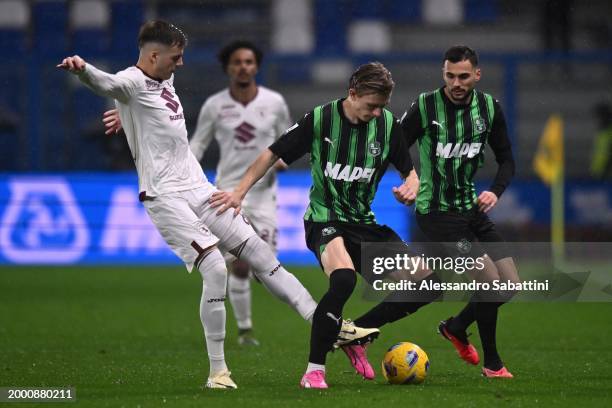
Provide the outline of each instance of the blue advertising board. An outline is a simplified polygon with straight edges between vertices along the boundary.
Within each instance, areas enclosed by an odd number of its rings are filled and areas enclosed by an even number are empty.
[[[0,174],[0,264],[179,264],[179,260],[170,250],[156,230],[138,199],[137,179],[134,173],[73,173],[48,175],[30,174]],[[292,172],[279,173],[278,212],[278,248],[281,261],[292,264],[315,264],[316,260],[305,246],[302,217],[308,202],[309,189],[311,182],[309,172]],[[523,225],[530,224],[548,224],[550,219],[550,191],[538,181],[514,182],[491,214],[492,219],[499,223]],[[578,225],[612,225],[612,189],[609,184],[593,182],[573,182],[566,185],[566,223]],[[409,242],[413,208],[400,205],[393,197],[390,189],[401,181],[395,172],[388,172],[381,182],[373,207],[379,223],[388,225]],[[488,186],[479,184],[478,191]]]
[[[138,199],[137,177],[132,173],[83,173],[77,174],[33,175],[0,175],[0,264],[169,264],[180,263],[179,259],[172,253],[156,230]],[[312,264],[317,261],[305,246],[302,217],[308,202],[310,175],[306,172],[286,172],[279,175],[278,210],[278,248],[280,261],[293,264]],[[380,223],[388,224],[408,240],[408,208],[397,203],[392,196],[391,187],[400,183],[399,175],[389,172],[382,180],[374,207]]]

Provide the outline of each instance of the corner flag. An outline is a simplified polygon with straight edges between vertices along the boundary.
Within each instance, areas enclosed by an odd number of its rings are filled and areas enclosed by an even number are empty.
[[[546,184],[551,185],[562,176],[564,163],[563,122],[561,116],[557,114],[553,114],[549,118],[546,124],[542,135],[540,139],[538,149],[534,157],[533,164],[534,169],[537,174]]]
[[[565,243],[564,224],[565,219],[564,204],[564,143],[563,120],[559,114],[553,114],[549,118],[546,124],[536,153],[533,160],[533,166],[535,171],[544,182],[550,186],[551,190],[551,241],[554,261],[558,264],[564,262],[564,247]]]

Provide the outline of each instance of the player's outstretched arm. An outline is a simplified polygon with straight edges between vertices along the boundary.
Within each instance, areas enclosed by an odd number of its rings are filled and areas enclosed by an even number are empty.
[[[108,135],[116,134],[122,129],[122,125],[119,114],[117,109],[112,109],[103,113],[103,118],[102,120],[104,124],[105,128],[105,134]]]
[[[398,187],[393,187],[392,191],[397,201],[403,204],[407,205],[411,205],[415,202],[420,185],[420,181],[415,169],[412,169],[409,174],[405,176],[404,183]]]
[[[265,149],[258,157],[255,161],[248,169],[238,185],[232,193],[221,191],[214,193],[209,201],[212,207],[220,207],[217,214],[221,214],[230,208],[235,208],[234,215],[238,214],[240,210],[242,201],[252,186],[265,175],[265,174],[274,164],[279,158],[269,149]]]
[[[121,102],[127,102],[136,89],[136,84],[128,78],[106,73],[85,62],[80,56],[76,55],[62,59],[64,60],[55,67],[64,69],[78,76],[80,81],[96,93],[101,96],[109,97],[117,100]]]

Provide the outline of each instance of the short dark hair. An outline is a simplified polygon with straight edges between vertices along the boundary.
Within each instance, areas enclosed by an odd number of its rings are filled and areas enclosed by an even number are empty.
[[[187,43],[187,38],[184,32],[173,24],[160,20],[152,20],[143,24],[140,29],[138,39],[138,45],[141,49],[146,43],[157,42],[171,47],[173,46],[177,46],[181,48],[185,47]]]
[[[460,62],[465,60],[469,60],[474,67],[478,66],[478,56],[476,51],[464,45],[455,45],[447,50],[444,55],[444,59],[443,62],[448,60],[452,63]]]
[[[254,54],[258,68],[260,66],[263,58],[263,52],[253,43],[247,40],[236,40],[227,44],[219,51],[218,55],[218,59],[222,66],[223,72],[226,72],[227,67],[232,54],[237,50],[242,48],[251,50]]]
[[[388,96],[390,95],[395,85],[390,72],[381,62],[371,62],[360,66],[353,72],[349,81],[349,89],[354,89],[358,95],[372,94],[373,93]]]

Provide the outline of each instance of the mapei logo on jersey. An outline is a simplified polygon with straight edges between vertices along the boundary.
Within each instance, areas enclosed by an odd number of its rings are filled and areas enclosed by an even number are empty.
[[[0,225],[0,248],[4,256],[12,262],[29,264],[42,263],[69,263],[79,260],[86,252],[90,244],[90,235],[88,227],[74,195],[67,183],[63,179],[55,178],[34,179],[18,178],[9,181],[10,199]]]
[[[467,158],[473,158],[479,154],[483,143],[459,143],[455,144],[451,143],[444,144],[440,142],[438,142],[436,150],[436,156],[446,158],[456,158],[464,156],[467,156]]]
[[[376,157],[380,155],[381,153],[381,147],[380,142],[376,141],[371,143],[370,142],[368,149],[370,154],[374,157]]]
[[[476,117],[474,121],[474,127],[476,131],[477,134],[480,134],[486,131],[487,129],[487,122],[481,117]]]
[[[335,180],[346,181],[370,182],[372,177],[375,173],[375,169],[369,168],[362,168],[358,166],[352,167],[349,165],[344,165],[344,168],[340,163],[333,164],[327,161],[325,172],[324,171],[325,176],[329,177]]]

